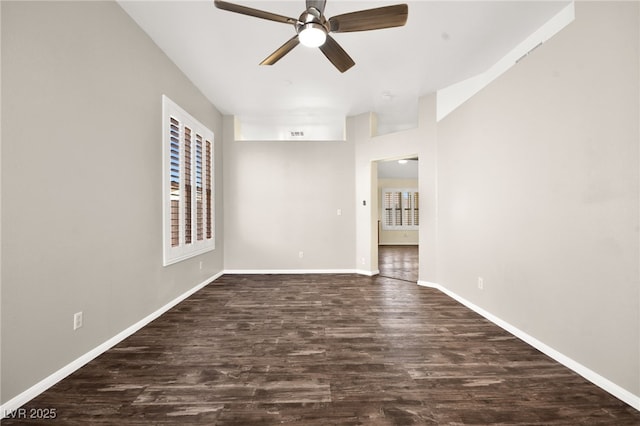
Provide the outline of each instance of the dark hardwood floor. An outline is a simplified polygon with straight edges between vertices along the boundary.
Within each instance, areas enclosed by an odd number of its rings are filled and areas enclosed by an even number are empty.
[[[419,250],[417,245],[380,245],[378,248],[378,268],[381,276],[399,279],[412,282],[418,282],[418,277],[419,267],[418,254]]]
[[[74,425],[239,425],[278,424],[323,425],[495,424],[558,425],[640,425],[640,413],[436,290],[395,279],[349,275],[225,275],[27,404],[24,409],[55,409],[57,418],[39,423]],[[26,425],[38,421],[4,419],[3,425]]]

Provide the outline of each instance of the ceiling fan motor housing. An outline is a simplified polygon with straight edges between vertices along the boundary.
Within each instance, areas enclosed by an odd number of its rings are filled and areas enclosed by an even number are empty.
[[[296,25],[296,30],[298,34],[304,29],[310,26],[321,29],[328,33],[330,31],[330,27],[328,22],[324,16],[315,8],[312,7],[302,13]]]

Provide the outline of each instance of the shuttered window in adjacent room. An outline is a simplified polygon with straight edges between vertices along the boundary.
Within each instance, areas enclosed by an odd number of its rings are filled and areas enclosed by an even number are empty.
[[[212,132],[167,97],[163,96],[163,213],[164,217],[163,226],[164,245],[163,250],[163,262],[165,266],[211,250],[215,248],[214,189],[214,136]]]
[[[386,188],[382,190],[382,210],[381,214],[382,222],[382,226],[384,230],[417,230],[419,225],[419,194],[416,188],[402,188],[404,189]]]

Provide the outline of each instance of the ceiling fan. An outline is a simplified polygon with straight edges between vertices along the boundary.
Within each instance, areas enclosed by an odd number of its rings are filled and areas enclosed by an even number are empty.
[[[306,10],[296,19],[228,2],[220,0],[214,0],[215,6],[220,9],[277,22],[293,25],[297,34],[290,39],[260,63],[260,65],[273,65],[300,43],[309,47],[318,47],[340,72],[344,72],[356,64],[346,52],[328,33],[364,31],[403,26],[406,22],[408,14],[408,5],[402,4],[375,8],[342,14],[326,19],[324,15],[326,0],[306,0]]]

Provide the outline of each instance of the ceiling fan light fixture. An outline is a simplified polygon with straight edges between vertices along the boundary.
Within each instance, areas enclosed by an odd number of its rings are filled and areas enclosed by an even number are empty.
[[[299,32],[299,37],[300,43],[307,47],[317,47],[321,46],[325,43],[327,35],[327,31],[322,25],[315,23],[308,23],[303,25]]]
[[[400,4],[356,11],[333,16],[328,20],[324,14],[326,0],[305,0],[306,8],[298,19],[228,2],[224,0],[214,0],[215,6],[219,9],[294,26],[296,34],[261,62],[260,65],[273,65],[299,44],[309,47],[319,47],[326,58],[342,73],[354,66],[355,62],[329,33],[352,32],[375,30],[402,26],[406,24],[408,13],[408,4]]]

